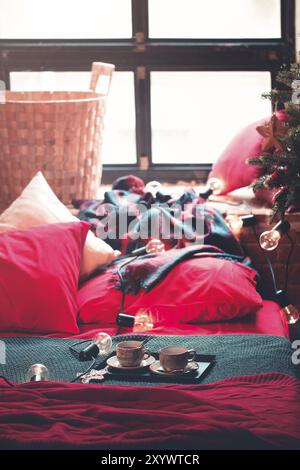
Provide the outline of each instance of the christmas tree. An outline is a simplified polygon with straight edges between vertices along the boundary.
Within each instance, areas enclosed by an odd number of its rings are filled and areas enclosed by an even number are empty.
[[[276,88],[269,93],[263,95],[263,98],[271,99],[274,110],[285,112],[283,121],[274,113],[270,121],[263,126],[258,126],[257,131],[263,136],[262,145],[262,151],[260,156],[248,160],[249,164],[256,165],[260,167],[262,171],[261,176],[254,182],[253,187],[254,191],[261,189],[268,189],[274,191],[273,203],[274,202],[272,219],[277,218],[283,219],[286,211],[295,208],[300,207],[300,64],[293,64],[290,68],[284,67],[280,70],[276,78]]]

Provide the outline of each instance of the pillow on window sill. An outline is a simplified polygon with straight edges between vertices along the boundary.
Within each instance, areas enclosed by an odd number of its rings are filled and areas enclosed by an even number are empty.
[[[208,178],[215,177],[221,179],[225,185],[221,194],[226,194],[237,189],[251,185],[261,174],[262,170],[257,166],[247,164],[247,158],[256,157],[261,154],[261,146],[263,138],[257,131],[256,128],[265,124],[271,118],[264,118],[249,125],[241,130],[231,141],[213,166]],[[276,112],[276,115],[280,121],[287,121],[287,116],[284,110]]]
[[[10,231],[0,234],[0,331],[17,331],[35,333],[51,333],[55,332],[78,333],[77,318],[78,307],[76,299],[81,259],[86,236],[90,226],[87,222],[76,222],[78,223],[49,224],[25,230]]]
[[[63,222],[78,222],[78,220],[60,201],[54,193],[41,172],[38,172],[29,183],[18,198],[0,215],[0,231],[12,229],[24,229],[39,225]],[[115,258],[115,254],[112,248],[105,242],[97,237],[89,230],[85,243],[80,273],[81,277],[89,276],[97,267],[110,263]]]

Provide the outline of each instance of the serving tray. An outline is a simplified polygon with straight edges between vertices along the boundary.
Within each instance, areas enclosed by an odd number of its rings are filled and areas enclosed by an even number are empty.
[[[195,361],[199,368],[192,374],[153,374],[149,368],[145,368],[137,370],[116,369],[114,368],[108,367],[105,377],[105,382],[109,381],[130,382],[138,383],[140,382],[144,384],[153,382],[156,383],[174,383],[178,384],[182,383],[189,384],[199,383],[209,372],[215,363],[215,355],[204,355],[197,354],[195,357]],[[99,370],[106,366],[106,361],[104,361],[95,368]],[[151,352],[151,354],[157,361],[159,358],[159,352]],[[91,380],[90,383],[97,383],[97,380]],[[111,357],[116,354],[114,352],[109,356]]]

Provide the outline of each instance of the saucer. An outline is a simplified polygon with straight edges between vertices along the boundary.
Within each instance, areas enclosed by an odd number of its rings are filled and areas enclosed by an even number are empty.
[[[164,370],[161,366],[159,361],[156,361],[150,365],[150,371],[155,374],[167,376],[182,376],[194,373],[198,370],[199,366],[197,362],[192,362],[188,363],[188,364],[184,370],[180,371],[168,372]]]
[[[155,358],[152,356],[146,359],[142,360],[140,365],[138,366],[130,366],[126,367],[122,366],[118,360],[116,355],[113,356],[107,359],[107,365],[108,365],[113,368],[117,369],[126,370],[137,370],[145,368],[149,366],[155,362]]]

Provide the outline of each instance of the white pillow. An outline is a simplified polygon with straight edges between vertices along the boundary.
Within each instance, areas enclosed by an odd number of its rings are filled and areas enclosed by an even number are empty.
[[[17,229],[24,229],[39,225],[63,222],[79,221],[76,217],[72,215],[66,206],[64,206],[54,193],[41,172],[38,172],[33,178],[20,195],[0,216],[0,232]],[[80,273],[81,277],[85,277],[89,275],[99,266],[110,263],[120,252],[114,251],[106,242],[96,237],[90,230],[85,241]]]

